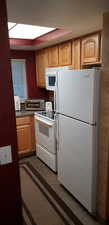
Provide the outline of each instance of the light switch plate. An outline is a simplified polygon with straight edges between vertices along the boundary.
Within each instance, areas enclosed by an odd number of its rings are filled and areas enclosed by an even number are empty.
[[[12,156],[11,145],[8,146],[0,147],[0,165],[9,164],[7,163],[12,163]]]

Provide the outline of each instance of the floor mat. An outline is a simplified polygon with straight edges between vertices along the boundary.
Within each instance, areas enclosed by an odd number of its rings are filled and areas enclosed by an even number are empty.
[[[22,193],[23,213],[24,219],[27,225],[83,225],[78,219],[72,212],[68,206],[65,203],[52,188],[41,175],[29,162],[26,162],[20,165],[21,189]]]

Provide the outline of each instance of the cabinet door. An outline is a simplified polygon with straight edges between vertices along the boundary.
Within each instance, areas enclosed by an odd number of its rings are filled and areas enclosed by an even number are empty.
[[[53,66],[58,66],[59,61],[58,63],[59,60],[58,59],[59,55],[58,57],[58,46],[52,46],[54,47],[50,47],[49,50],[49,63],[48,61],[49,65],[50,66],[52,67]]]
[[[16,119],[17,128],[17,132],[18,148],[18,152],[19,154],[23,153],[34,152],[35,150],[35,138],[34,121],[34,117],[32,116],[28,117],[20,117]]]
[[[35,130],[35,123],[34,116],[31,116],[30,120],[31,118],[31,151],[34,152],[36,151],[36,143]]]
[[[37,80],[37,85],[42,88],[45,88],[45,68],[48,67],[48,49],[45,49],[41,50],[37,53],[36,58],[36,66]]]
[[[103,36],[101,32],[100,45],[100,62],[102,65],[102,46]]]
[[[18,149],[19,153],[28,152],[31,150],[31,132],[30,125],[21,125],[17,127],[17,133],[18,145]]]
[[[74,69],[80,69],[81,67],[80,52],[81,54],[81,46],[80,39],[76,39],[78,40],[74,40],[72,43],[72,65]]]
[[[59,47],[59,64],[60,66],[71,65],[71,60],[72,62],[71,57],[72,57],[71,50],[71,42],[65,42],[67,43],[60,44]]]
[[[82,39],[82,56],[81,60],[82,62],[82,66],[83,64],[87,64],[94,63],[92,64],[99,62],[99,57],[101,56],[99,56],[100,40],[100,34],[97,34],[93,35],[86,37]]]

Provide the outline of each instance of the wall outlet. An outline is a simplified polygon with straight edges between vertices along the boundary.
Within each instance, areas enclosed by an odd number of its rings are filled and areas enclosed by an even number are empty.
[[[12,163],[12,157],[11,146],[10,145],[8,146],[0,147],[0,165],[9,164],[7,163]]]

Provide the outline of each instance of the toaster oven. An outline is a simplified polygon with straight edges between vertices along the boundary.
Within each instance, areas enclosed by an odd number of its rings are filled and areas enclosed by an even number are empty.
[[[29,111],[27,110],[34,111],[41,111],[45,110],[45,100],[41,99],[27,99],[25,102],[25,110],[26,110]]]

